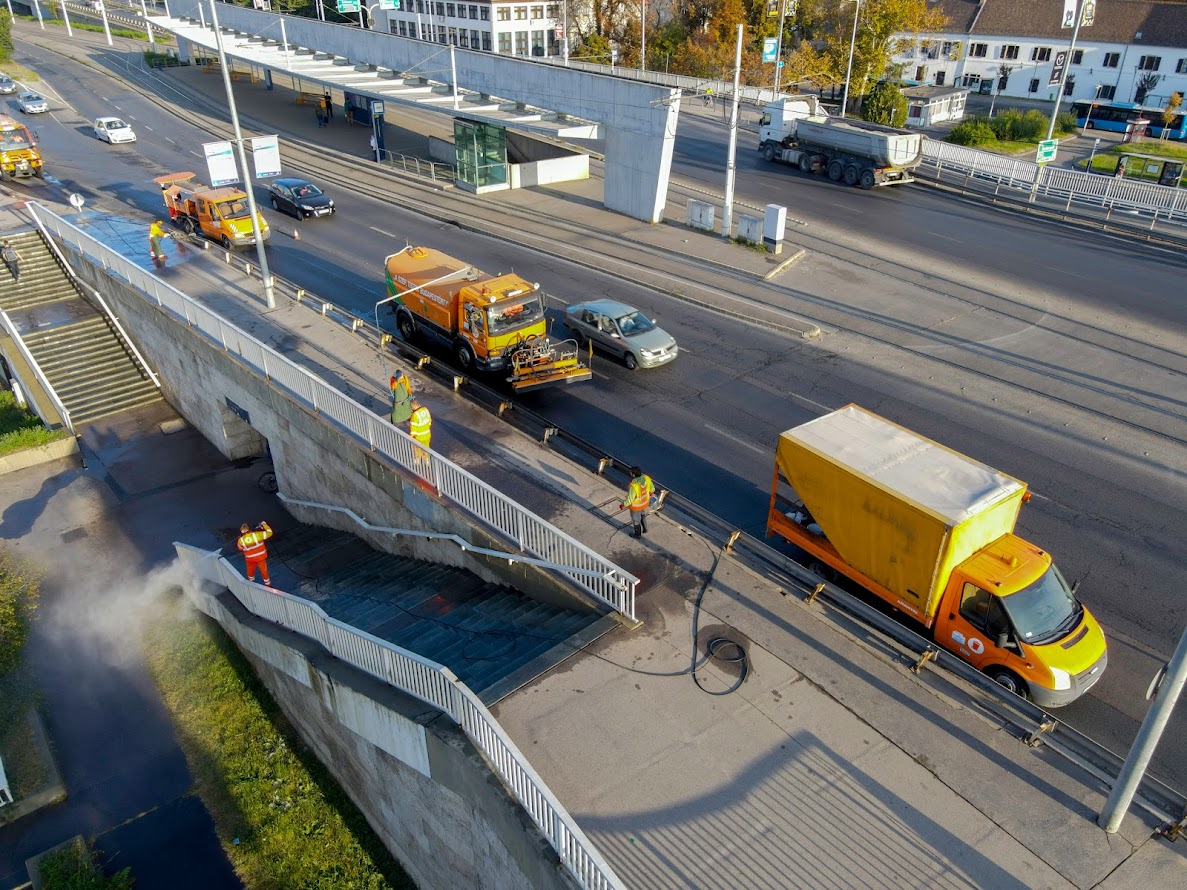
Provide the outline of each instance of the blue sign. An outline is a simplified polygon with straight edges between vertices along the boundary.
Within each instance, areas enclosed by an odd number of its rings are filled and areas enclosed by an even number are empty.
[[[763,42],[762,59],[762,63],[775,62],[777,54],[777,38],[764,38]]]

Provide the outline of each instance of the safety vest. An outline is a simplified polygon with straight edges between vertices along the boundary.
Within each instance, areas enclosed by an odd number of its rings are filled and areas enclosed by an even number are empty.
[[[155,222],[150,225],[149,234],[149,238],[160,238],[165,236],[165,232],[163,228]]]
[[[642,474],[633,481],[639,482],[644,487],[646,495],[649,501],[654,494],[655,489],[654,484],[650,476],[646,474]]]
[[[634,479],[630,484],[624,506],[627,506],[633,512],[643,511],[649,506],[650,500],[646,485],[642,484],[638,479]]]
[[[427,447],[430,443],[432,419],[429,410],[422,405],[412,413],[410,420],[410,435],[421,444]]]
[[[237,542],[238,549],[242,552],[247,559],[254,559],[266,556],[267,552],[264,541],[272,536],[273,532],[269,527],[263,530],[249,532],[240,536]]]

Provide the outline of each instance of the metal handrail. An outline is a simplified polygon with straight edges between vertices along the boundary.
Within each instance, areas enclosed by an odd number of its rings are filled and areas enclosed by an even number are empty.
[[[38,381],[60,415],[65,425],[72,435],[78,435],[71,421],[69,413],[25,343],[6,312],[0,308],[0,324],[13,342],[24,359],[30,367]]]
[[[383,164],[394,167],[398,167],[405,172],[409,172],[409,162],[412,162],[412,172],[419,176],[423,175],[421,169],[422,165],[428,166],[428,177],[435,182],[439,179],[451,181],[456,180],[456,171],[453,166],[442,162],[429,161],[413,156],[409,156],[383,148]],[[446,172],[439,175],[438,168]]]
[[[348,508],[291,498],[278,491],[276,496],[287,504],[345,514],[363,529],[395,536],[415,537],[434,540],[444,540],[454,542],[464,552],[469,552],[539,567],[568,574],[575,574],[605,579],[613,581],[615,574],[560,564],[553,561],[526,556],[519,554],[476,546],[455,534],[449,533],[430,532],[373,525]]]
[[[161,384],[157,376],[153,371],[144,357],[123,328],[118,318],[103,298],[99,291],[82,280],[73,269],[71,265],[39,218],[34,214],[34,219],[45,240],[74,282],[86,287],[98,302],[102,310],[111,321],[124,344],[130,349],[140,366],[148,375],[154,386],[159,389]]]
[[[318,605],[300,597],[258,585],[243,578],[217,551],[209,552],[181,543],[174,543],[180,562],[194,575],[226,587],[249,612],[313,640],[341,660],[448,715],[483,754],[491,768],[532,819],[580,886],[593,890],[626,890],[624,885],[478,696],[448,668],[396,645],[329,617]],[[191,585],[186,593],[200,610],[214,618],[204,594]]]
[[[634,621],[638,578],[441,455],[416,443],[408,434],[215,313],[35,202],[28,202],[28,211],[61,239],[122,278],[156,304],[217,343],[220,347],[300,402],[331,421],[369,450],[428,482],[443,497],[507,539],[515,542],[521,550],[566,566],[596,570],[589,574],[560,570],[572,582]]]

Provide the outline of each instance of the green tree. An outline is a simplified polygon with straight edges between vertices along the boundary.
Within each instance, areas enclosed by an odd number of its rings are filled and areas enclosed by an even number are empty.
[[[1173,92],[1166,106],[1161,115],[1164,126],[1170,126],[1175,117],[1179,112],[1183,99],[1183,94],[1180,92]]]
[[[897,84],[887,81],[879,81],[864,98],[862,115],[864,119],[876,123],[899,127],[905,126],[908,112],[908,102]]]
[[[28,639],[39,594],[39,579],[31,567],[4,550],[0,550],[0,678],[19,665],[22,650]]]
[[[6,63],[11,61],[14,49],[12,38],[11,29],[12,18],[4,15],[0,15],[0,63]]]

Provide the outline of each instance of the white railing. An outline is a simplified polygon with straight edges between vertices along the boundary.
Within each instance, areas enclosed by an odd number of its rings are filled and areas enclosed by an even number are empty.
[[[6,312],[0,309],[0,326],[16,346],[25,361],[31,369],[35,377],[59,414],[64,424],[72,435],[77,435],[70,418],[68,411],[24,342],[20,334]],[[46,418],[42,417],[44,423]]]
[[[410,436],[210,310],[38,204],[30,201],[27,207],[39,225],[139,291],[163,309],[180,318],[252,368],[376,454],[421,477],[447,499],[515,543],[519,549],[546,561],[581,571],[557,570],[572,582],[634,621],[637,578],[437,453],[417,445]]]
[[[527,812],[581,886],[593,890],[626,890],[620,880],[478,697],[446,667],[329,617],[320,607],[308,600],[246,581],[218,552],[209,552],[175,542],[180,563],[193,576],[227,588],[249,612],[316,641],[335,657],[446,713],[482,753],[494,771]],[[204,594],[191,586],[186,592],[202,611],[209,613]]]
[[[427,176],[434,181],[454,182],[456,178],[456,172],[454,167],[446,163],[429,161],[419,158],[383,149],[383,165],[389,166],[413,173],[419,176]]]

